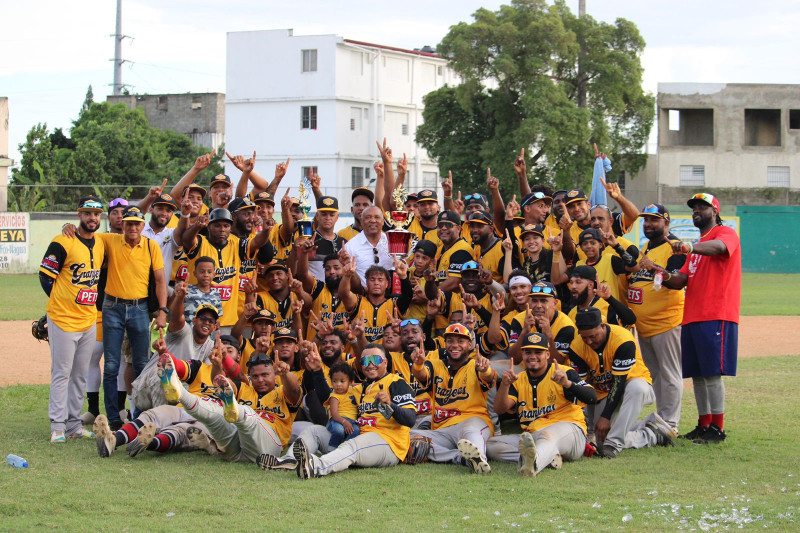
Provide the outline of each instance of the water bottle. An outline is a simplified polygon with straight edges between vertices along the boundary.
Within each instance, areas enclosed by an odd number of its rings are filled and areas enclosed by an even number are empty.
[[[653,281],[653,290],[658,291],[662,289],[663,273],[659,270],[655,275]]]
[[[6,459],[8,464],[14,467],[19,468],[28,468],[28,462],[23,458],[13,454],[9,454]]]

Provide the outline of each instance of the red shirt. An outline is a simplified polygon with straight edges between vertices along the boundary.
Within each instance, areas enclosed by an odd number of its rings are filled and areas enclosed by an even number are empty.
[[[741,288],[741,252],[740,241],[734,229],[720,225],[710,230],[699,242],[719,240],[726,245],[727,253],[710,256],[689,254],[680,272],[688,275],[683,320],[682,324],[704,321],[721,320],[737,323],[739,322]]]

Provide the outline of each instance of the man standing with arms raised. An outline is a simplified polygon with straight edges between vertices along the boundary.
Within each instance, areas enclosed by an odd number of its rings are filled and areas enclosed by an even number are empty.
[[[673,289],[686,289],[681,339],[683,378],[691,376],[699,415],[697,427],[684,437],[703,442],[720,442],[727,438],[723,428],[725,392],[722,375],[734,376],[736,371],[738,344],[738,326],[741,290],[741,251],[739,238],[734,230],[723,225],[720,216],[720,204],[714,196],[699,192],[686,203],[693,209],[692,221],[700,231],[700,240],[694,244],[672,242],[673,254],[687,253],[687,260],[678,273],[672,274],[663,270],[663,283]]]

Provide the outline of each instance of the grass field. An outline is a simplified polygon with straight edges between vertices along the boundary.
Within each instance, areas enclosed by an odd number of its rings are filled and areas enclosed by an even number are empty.
[[[616,529],[662,531],[681,529],[800,529],[800,465],[797,461],[796,407],[800,398],[795,378],[797,356],[741,359],[740,376],[726,380],[729,401],[725,420],[729,441],[716,446],[700,446],[678,440],[676,447],[624,451],[617,460],[588,459],[565,465],[561,471],[546,470],[535,479],[520,478],[511,464],[492,463],[493,472],[486,476],[473,476],[463,467],[430,464],[382,469],[351,470],[325,478],[301,481],[291,472],[266,473],[251,464],[228,464],[199,452],[167,455],[148,452],[132,460],[121,449],[109,459],[98,459],[93,441],[70,442],[58,446],[48,444],[47,386],[19,386],[0,388],[0,454],[17,453],[32,464],[26,471],[0,466],[0,530],[16,530],[51,527],[69,530],[107,529],[167,531],[188,528],[293,531],[416,531],[451,530],[466,531],[507,530],[568,531]],[[697,417],[691,390],[685,395],[681,432],[691,430]]]
[[[744,274],[742,286],[742,303],[741,314],[746,316],[757,315],[795,315],[800,313],[800,305],[796,302],[800,301],[800,274]],[[35,320],[45,313],[46,297],[40,286],[37,275],[5,275],[0,277],[0,320]]]

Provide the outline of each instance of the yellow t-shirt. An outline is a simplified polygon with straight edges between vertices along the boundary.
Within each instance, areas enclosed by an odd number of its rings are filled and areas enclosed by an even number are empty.
[[[127,244],[123,234],[102,233],[95,235],[103,241],[108,261],[108,273],[105,294],[113,297],[125,299],[140,299],[147,298],[148,294],[149,275],[151,263],[154,271],[164,268],[162,252],[159,246],[146,237],[141,237],[139,243],[133,247]]]
[[[347,393],[339,394],[331,391],[328,402],[326,400],[326,406],[330,408],[330,398],[335,398],[338,402],[338,412],[341,417],[356,421],[357,415],[357,401],[351,386]]]

